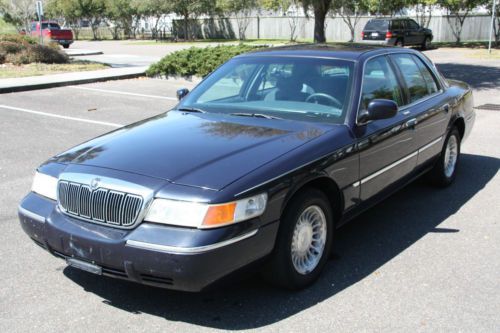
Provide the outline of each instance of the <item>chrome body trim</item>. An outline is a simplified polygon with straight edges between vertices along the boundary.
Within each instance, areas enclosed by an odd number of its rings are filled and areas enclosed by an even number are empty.
[[[426,150],[434,145],[438,143],[442,140],[443,136],[442,136],[434,140],[433,140],[433,141],[410,154],[399,160],[383,168],[367,177],[364,178],[352,184],[353,187],[357,187],[369,181],[374,178],[391,169],[404,162],[413,157]]]
[[[194,247],[180,247],[163,245],[133,240],[126,240],[126,246],[147,250],[173,254],[187,255],[191,255],[203,253],[224,247],[238,242],[249,238],[257,234],[260,229],[255,229],[255,230],[237,237],[232,238],[227,240],[212,244],[204,246]]]
[[[41,223],[45,223],[45,218],[24,208],[20,206],[18,208],[18,213],[19,213],[28,217],[29,218],[30,218]]]
[[[443,136],[440,137],[426,145],[422,147],[418,150],[418,153],[420,153],[424,151],[434,145],[438,143],[442,140]]]

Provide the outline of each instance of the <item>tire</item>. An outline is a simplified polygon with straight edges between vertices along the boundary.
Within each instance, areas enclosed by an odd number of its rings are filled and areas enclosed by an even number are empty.
[[[423,50],[427,50],[431,48],[431,41],[430,37],[425,37],[425,38],[421,46],[422,51]]]
[[[298,290],[306,287],[313,283],[319,276],[328,260],[331,250],[334,228],[332,211],[328,199],[322,191],[311,188],[301,192],[290,201],[281,218],[279,230],[274,250],[263,272],[266,279],[275,285],[293,290]],[[311,251],[313,247],[317,249]]]
[[[68,44],[64,44],[63,47],[65,49],[67,49],[71,46]]]
[[[455,179],[460,157],[460,144],[461,140],[459,130],[455,127],[453,127],[446,137],[441,153],[435,165],[429,174],[431,182],[435,185],[441,187],[449,186]]]
[[[402,39],[398,39],[397,41],[396,39],[395,46],[398,47],[404,47],[404,43]]]

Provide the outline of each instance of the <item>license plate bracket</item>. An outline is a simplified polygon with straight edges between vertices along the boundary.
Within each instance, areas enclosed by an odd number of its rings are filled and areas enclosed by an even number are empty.
[[[78,269],[92,273],[98,275],[102,275],[102,267],[99,266],[88,262],[73,258],[67,258],[66,261],[67,265]]]

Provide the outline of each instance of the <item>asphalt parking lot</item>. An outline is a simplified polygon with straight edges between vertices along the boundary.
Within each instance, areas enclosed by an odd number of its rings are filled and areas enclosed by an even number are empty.
[[[119,127],[163,112],[175,104],[175,90],[182,86],[192,87],[195,82],[168,80],[136,79],[0,95],[0,221],[2,229],[0,240],[0,332],[37,331],[49,332],[112,331],[177,332],[223,330],[228,331],[245,331],[255,329],[280,332],[429,331],[500,332],[500,326],[500,176],[500,111],[478,110],[475,128],[462,150],[462,159],[456,182],[447,189],[437,190],[418,180],[361,216],[338,232],[332,258],[320,280],[309,289],[294,293],[270,287],[254,274],[240,276],[204,293],[190,294],[157,289],[93,275],[67,267],[62,260],[52,257],[29,240],[22,231],[17,220],[17,205],[30,188],[34,169],[47,158],[74,145]],[[474,65],[465,60],[460,62],[443,62],[442,70],[450,76],[463,79],[474,85],[476,106],[488,103],[500,104],[499,64],[486,62]]]

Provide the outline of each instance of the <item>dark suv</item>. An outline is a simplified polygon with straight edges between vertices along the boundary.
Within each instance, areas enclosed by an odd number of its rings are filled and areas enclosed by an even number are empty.
[[[418,23],[411,19],[407,18],[379,18],[369,20],[363,30],[361,35],[363,42],[368,42],[387,45],[400,46],[418,45],[423,49],[428,49],[433,38],[432,30],[421,27]]]

